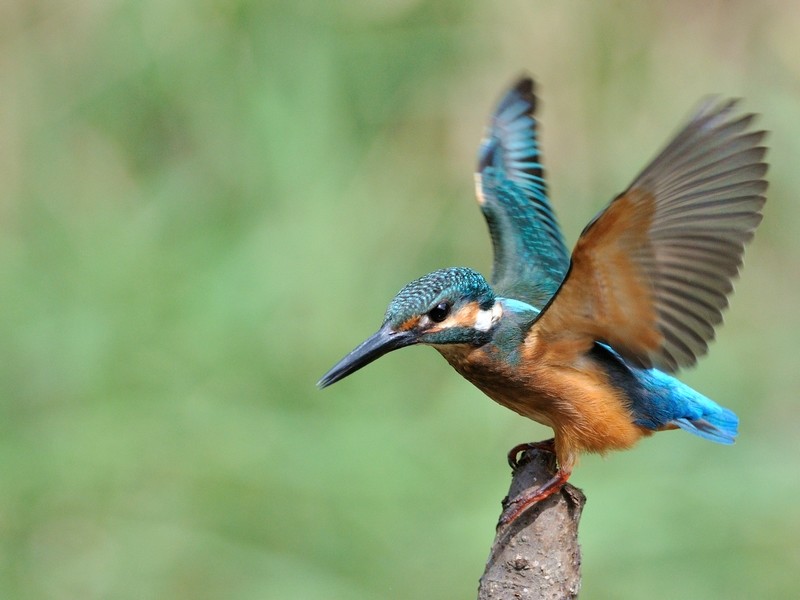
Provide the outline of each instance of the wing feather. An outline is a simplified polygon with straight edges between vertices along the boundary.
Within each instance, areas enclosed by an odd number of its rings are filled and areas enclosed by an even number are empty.
[[[543,306],[557,290],[569,267],[569,255],[557,220],[549,202],[537,138],[537,122],[534,115],[537,101],[532,80],[523,77],[499,102],[480,150],[476,180],[476,189],[478,200],[489,227],[494,249],[493,286],[502,295],[519,299],[538,307]]]
[[[742,262],[744,247],[761,221],[767,183],[763,131],[750,131],[754,115],[734,116],[735,101],[718,102],[708,101],[620,196],[585,228],[573,252],[569,274],[534,326],[540,334],[552,338],[573,337],[589,347],[596,341],[606,342],[630,361],[642,367],[655,367],[668,372],[693,364],[705,353],[723,314]]]

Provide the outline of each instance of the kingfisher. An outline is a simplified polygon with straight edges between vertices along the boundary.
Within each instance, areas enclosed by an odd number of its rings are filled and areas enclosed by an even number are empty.
[[[318,381],[319,388],[329,386],[391,351],[417,344],[433,346],[459,373],[497,403],[553,429],[553,439],[515,446],[508,454],[513,469],[520,451],[534,447],[555,453],[557,468],[553,478],[507,502],[499,524],[510,524],[529,507],[558,491],[569,478],[581,454],[627,449],[654,432],[680,429],[717,443],[732,444],[737,436],[738,416],[673,377],[680,368],[692,366],[707,351],[742,264],[744,248],[760,222],[767,188],[764,131],[753,129],[754,114],[740,114],[736,101],[711,98],[702,103],[679,131],[622,192],[585,226],[570,256],[549,199],[538,140],[534,81],[524,76],[499,100],[480,146],[475,181],[476,197],[489,228],[494,254],[491,283],[473,269],[464,267],[443,268],[409,283],[391,300],[379,330],[348,354]]]

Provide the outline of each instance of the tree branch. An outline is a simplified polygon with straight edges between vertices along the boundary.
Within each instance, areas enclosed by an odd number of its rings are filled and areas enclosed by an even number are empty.
[[[577,598],[581,583],[580,567],[581,558],[578,540],[578,526],[586,498],[579,489],[567,484],[562,490],[529,509],[508,526],[497,531],[485,571],[479,582],[478,600],[532,600],[550,598]],[[554,455],[540,450],[529,450],[524,453],[517,469],[513,474],[508,497],[513,499],[528,488],[540,486],[555,474]]]

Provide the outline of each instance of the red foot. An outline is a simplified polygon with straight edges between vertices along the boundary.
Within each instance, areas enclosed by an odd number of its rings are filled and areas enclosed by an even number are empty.
[[[529,508],[535,504],[547,498],[560,490],[567,481],[572,472],[559,469],[555,476],[539,487],[534,489],[529,489],[509,502],[499,520],[497,527],[499,528],[510,524],[514,521]]]
[[[510,449],[507,456],[510,467],[515,471],[519,465],[518,456],[519,454],[528,450],[541,450],[555,454],[554,438],[537,442],[524,443],[519,444]]]

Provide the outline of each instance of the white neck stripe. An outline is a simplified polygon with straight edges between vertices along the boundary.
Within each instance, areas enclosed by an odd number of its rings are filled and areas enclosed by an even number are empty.
[[[480,331],[488,331],[499,319],[502,314],[502,307],[499,302],[495,302],[491,309],[483,310],[478,311],[475,319],[474,328]]]

